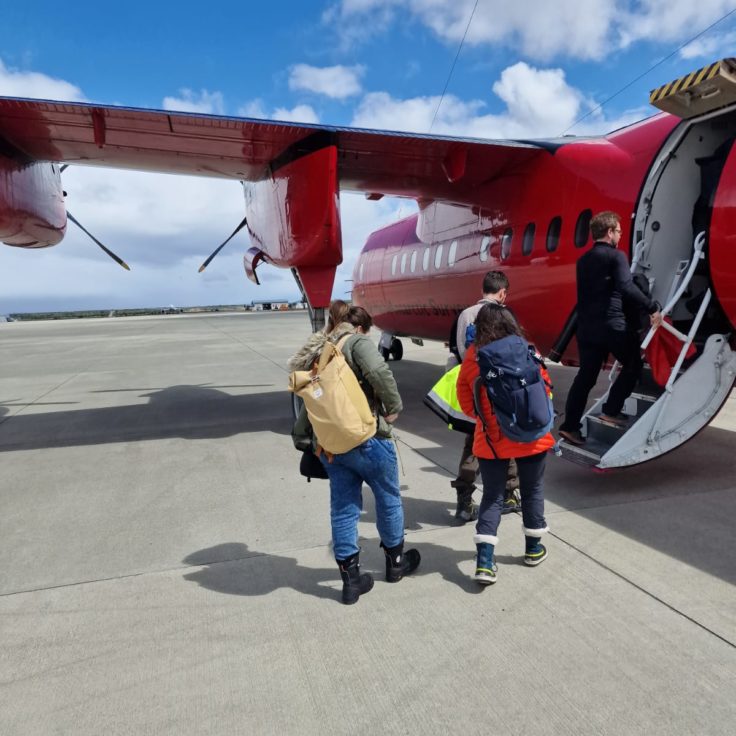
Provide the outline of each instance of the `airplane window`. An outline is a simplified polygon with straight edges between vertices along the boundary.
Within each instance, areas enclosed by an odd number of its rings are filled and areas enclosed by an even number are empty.
[[[404,274],[406,270],[407,261],[408,255],[409,254],[405,252],[402,256],[401,261],[401,273]]]
[[[483,262],[487,261],[489,256],[490,236],[484,236],[482,240],[479,255],[481,261]]]
[[[558,248],[561,229],[562,220],[560,216],[556,216],[551,221],[547,232],[546,243],[546,248],[548,252],[553,252]]]
[[[592,218],[592,212],[589,208],[581,212],[576,223],[574,237],[574,243],[576,248],[582,248],[588,243],[589,239],[590,222]]]
[[[430,255],[430,247],[426,247],[423,256],[423,261],[422,266],[424,271],[427,271],[429,267]]]
[[[513,233],[513,229],[507,229],[504,233],[501,240],[501,259],[505,260],[510,256]]]
[[[524,233],[522,243],[522,255],[530,255],[533,249],[534,240],[535,232],[535,223],[529,223],[526,227]]]
[[[399,255],[394,255],[392,259],[391,271],[392,275],[395,275],[397,270],[398,256]]]
[[[410,262],[410,269],[412,273],[414,273],[416,268],[417,258],[417,251],[413,249]]]
[[[443,249],[443,245],[441,244],[436,247],[434,262],[435,269],[440,269],[442,257]]]
[[[451,243],[448,255],[448,265],[452,267],[456,261],[456,256],[458,244],[457,239]]]

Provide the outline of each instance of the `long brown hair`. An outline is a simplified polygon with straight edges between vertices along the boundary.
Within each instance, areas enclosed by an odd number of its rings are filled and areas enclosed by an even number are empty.
[[[494,341],[510,335],[523,336],[522,331],[508,309],[499,305],[486,304],[479,311],[475,321],[476,333],[475,344],[480,347]]]
[[[326,334],[333,332],[337,325],[345,321],[348,315],[349,307],[345,301],[339,300],[334,300],[330,306],[328,314],[328,319],[325,331]]]

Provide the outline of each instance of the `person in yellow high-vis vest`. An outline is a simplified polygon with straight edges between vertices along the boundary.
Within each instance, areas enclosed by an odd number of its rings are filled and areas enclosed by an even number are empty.
[[[466,433],[465,441],[459,463],[457,477],[451,483],[457,494],[456,520],[464,522],[477,520],[478,508],[471,499],[476,487],[475,483],[479,470],[478,461],[472,449],[475,420],[464,415],[457,399],[455,387],[459,370],[458,364],[457,371],[449,370],[425,397],[425,403],[441,417],[447,416],[446,420],[450,428]],[[452,355],[461,363],[466,351],[469,336],[468,326],[473,324],[482,305],[490,303],[503,309],[509,287],[508,277],[501,271],[490,271],[484,275],[482,289],[483,295],[479,301],[461,312],[452,328],[449,342]],[[509,465],[506,493],[504,500],[503,513],[521,510],[516,463],[512,460]]]

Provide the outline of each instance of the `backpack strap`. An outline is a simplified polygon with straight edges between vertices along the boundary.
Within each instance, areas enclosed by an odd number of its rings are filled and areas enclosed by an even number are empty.
[[[541,367],[546,367],[544,361],[544,360],[537,350],[535,346],[529,343],[528,348],[530,354],[533,360]],[[553,389],[553,384],[542,376],[541,376],[544,383],[551,392]]]
[[[326,366],[329,361],[337,354],[342,352],[342,348],[347,340],[356,333],[348,333],[336,343],[333,343],[328,340],[326,341],[317,364],[317,372],[321,372]]]
[[[490,440],[488,432],[488,427],[482,411],[481,397],[482,379],[480,375],[474,380],[473,391],[473,401],[475,413],[480,420],[484,431],[484,436],[487,443],[493,454],[495,459],[498,459],[498,456],[493,445]]]

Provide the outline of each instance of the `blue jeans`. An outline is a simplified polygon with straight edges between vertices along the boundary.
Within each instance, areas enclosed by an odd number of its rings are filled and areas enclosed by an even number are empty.
[[[324,454],[319,456],[329,476],[331,500],[331,521],[334,555],[337,560],[343,560],[358,552],[358,522],[362,508],[362,486],[364,482],[369,485],[375,497],[376,515],[376,524],[381,540],[385,547],[396,547],[404,538],[404,517],[399,485],[397,457],[393,441],[374,437],[348,452],[333,456],[332,463],[328,462]]]
[[[509,459],[486,459],[480,458],[479,463],[483,484],[483,492],[476,529],[477,534],[496,536],[500,522],[506,483]],[[546,451],[532,456],[516,458],[521,499],[523,525],[526,529],[541,530],[546,528],[542,482],[546,457]]]

